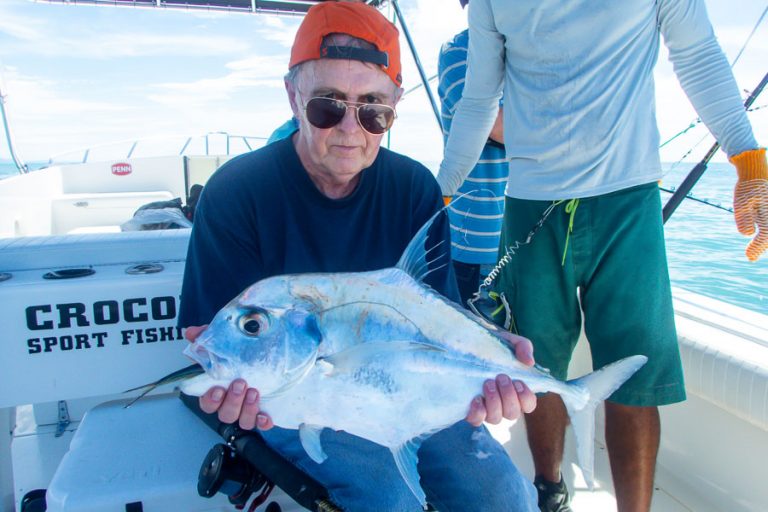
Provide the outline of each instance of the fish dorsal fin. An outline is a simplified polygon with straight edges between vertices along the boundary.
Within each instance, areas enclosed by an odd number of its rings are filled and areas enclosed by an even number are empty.
[[[408,244],[396,266],[399,269],[407,273],[417,281],[422,282],[427,275],[442,268],[448,264],[448,256],[450,248],[446,248],[436,256],[431,254],[444,244],[444,240],[440,240],[438,243],[427,249],[427,243],[428,233],[430,228],[440,216],[447,216],[447,206],[437,211],[419,230]],[[434,263],[440,263],[436,267],[430,268]]]
[[[319,464],[323,462],[328,458],[322,447],[320,436],[324,426],[310,425],[302,423],[299,428],[299,435],[302,446],[310,458],[315,462]]]
[[[420,476],[417,469],[418,459],[417,452],[426,436],[422,436],[408,441],[401,446],[390,448],[397,467],[400,473],[407,485],[419,501],[422,506],[426,506],[426,496],[420,484]]]
[[[324,366],[327,375],[342,373],[348,373],[375,360],[384,361],[389,357],[412,351],[446,351],[442,347],[409,341],[376,341],[358,344],[322,359]]]

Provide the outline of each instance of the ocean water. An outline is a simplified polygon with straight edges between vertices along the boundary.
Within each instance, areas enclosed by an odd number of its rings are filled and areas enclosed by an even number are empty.
[[[731,213],[691,200],[684,200],[665,226],[667,250],[672,285],[756,311],[768,314],[768,254],[755,263],[749,262],[743,253],[749,239],[738,233]],[[728,208],[732,207],[732,193],[735,180],[735,171],[729,163],[713,163],[694,188],[692,194],[697,197]],[[690,170],[692,165],[668,165],[662,185],[666,188],[676,187]],[[17,173],[13,163],[0,161],[0,179]],[[663,204],[671,195],[661,191]]]
[[[756,262],[749,262],[743,252],[750,238],[742,235],[737,231],[732,213],[690,200],[684,200],[665,225],[665,236],[672,284],[695,292],[756,311],[768,314],[768,253]],[[728,163],[715,163],[711,165],[690,193],[694,196],[730,208],[735,180],[735,169]],[[669,165],[665,165],[666,171],[661,187],[670,188],[678,185],[691,169],[693,165],[680,165],[671,170]],[[662,191],[662,203],[666,202],[671,195]]]
[[[14,176],[18,174],[18,170],[13,162],[4,160],[0,160],[0,180],[6,178],[10,176]],[[47,163],[41,162],[26,162],[30,170],[35,170],[43,167],[47,165]]]

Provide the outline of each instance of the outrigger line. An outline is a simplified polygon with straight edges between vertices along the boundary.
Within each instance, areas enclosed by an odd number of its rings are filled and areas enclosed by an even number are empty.
[[[722,206],[720,203],[712,202],[709,199],[697,197],[689,193],[686,195],[686,199],[689,199],[712,207],[717,208],[730,213],[734,213],[734,209],[731,207]],[[666,188],[659,185],[659,190],[672,194],[674,194],[676,190],[676,187],[670,188]]]
[[[706,170],[709,162],[720,147],[719,141],[715,143],[700,162],[692,169],[678,188],[674,192],[672,196],[663,207],[663,221],[665,224],[680,204],[687,196],[697,182]],[[768,72],[746,100],[744,104],[745,109],[749,109],[768,83]]]

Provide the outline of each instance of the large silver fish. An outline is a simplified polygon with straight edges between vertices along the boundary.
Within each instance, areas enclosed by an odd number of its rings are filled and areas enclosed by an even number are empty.
[[[284,275],[258,281],[220,310],[208,327],[184,352],[200,364],[206,373],[182,383],[182,392],[199,396],[215,385],[227,386],[238,377],[260,390],[260,405],[277,426],[299,430],[301,442],[308,455],[319,464],[326,458],[319,437],[323,428],[345,431],[389,448],[405,481],[423,505],[425,498],[417,471],[417,450],[424,438],[465,418],[471,400],[481,391],[483,382],[502,372],[526,383],[533,392],[555,392],[563,398],[576,433],[580,465],[588,482],[593,480],[594,409],[647,361],[645,356],[634,356],[618,361],[584,377],[567,382],[557,381],[546,370],[521,364],[501,337],[499,328],[450,301],[421,283],[427,269],[425,245],[428,223],[416,235],[396,267],[373,272]]]

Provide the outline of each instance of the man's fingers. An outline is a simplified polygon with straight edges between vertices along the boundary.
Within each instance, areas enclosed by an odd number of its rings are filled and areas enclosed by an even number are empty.
[[[508,342],[509,345],[513,347],[516,359],[527,366],[533,366],[535,362],[533,355],[533,346],[530,340],[524,337],[510,333],[505,331],[501,331],[500,334],[504,340]]]
[[[520,342],[515,346],[515,354],[517,359],[522,363],[528,366],[533,366],[535,362],[533,353],[534,351],[531,341],[526,338],[522,338]]]
[[[261,412],[260,408],[258,391],[254,388],[248,388],[245,393],[245,397],[239,419],[239,426],[245,430],[252,430],[256,428],[263,430],[271,429],[274,425],[269,415]]]
[[[184,332],[184,336],[188,341],[192,342],[207,328],[207,324],[200,326],[190,326],[186,328]]]
[[[236,379],[231,383],[218,411],[219,420],[225,423],[233,423],[239,419],[245,397],[247,386],[246,382],[241,379]]]
[[[476,396],[472,401],[470,405],[470,409],[466,417],[466,421],[473,425],[473,426],[478,427],[482,424],[486,416],[486,413],[483,398],[480,396]]]
[[[537,399],[535,394],[530,390],[526,384],[521,381],[514,381],[513,384],[516,390],[521,411],[526,414],[533,412],[537,404]]]
[[[492,424],[498,424],[503,418],[503,409],[502,402],[497,384],[495,380],[487,380],[483,386],[483,391],[486,414],[485,421]]]
[[[210,389],[199,398],[200,409],[209,414],[216,412],[220,407],[225,394],[225,389],[217,386]]]
[[[257,427],[261,430],[267,430],[272,429],[274,425],[271,417],[263,413],[259,413],[257,416]]]
[[[256,389],[251,388],[246,390],[241,412],[239,416],[239,427],[245,430],[251,430],[255,428],[257,423],[257,416],[259,412],[258,393]]]
[[[517,419],[521,413],[521,405],[518,399],[517,389],[511,379],[506,375],[498,375],[496,378],[496,386],[498,387],[501,399],[502,415],[504,418],[512,420]]]

